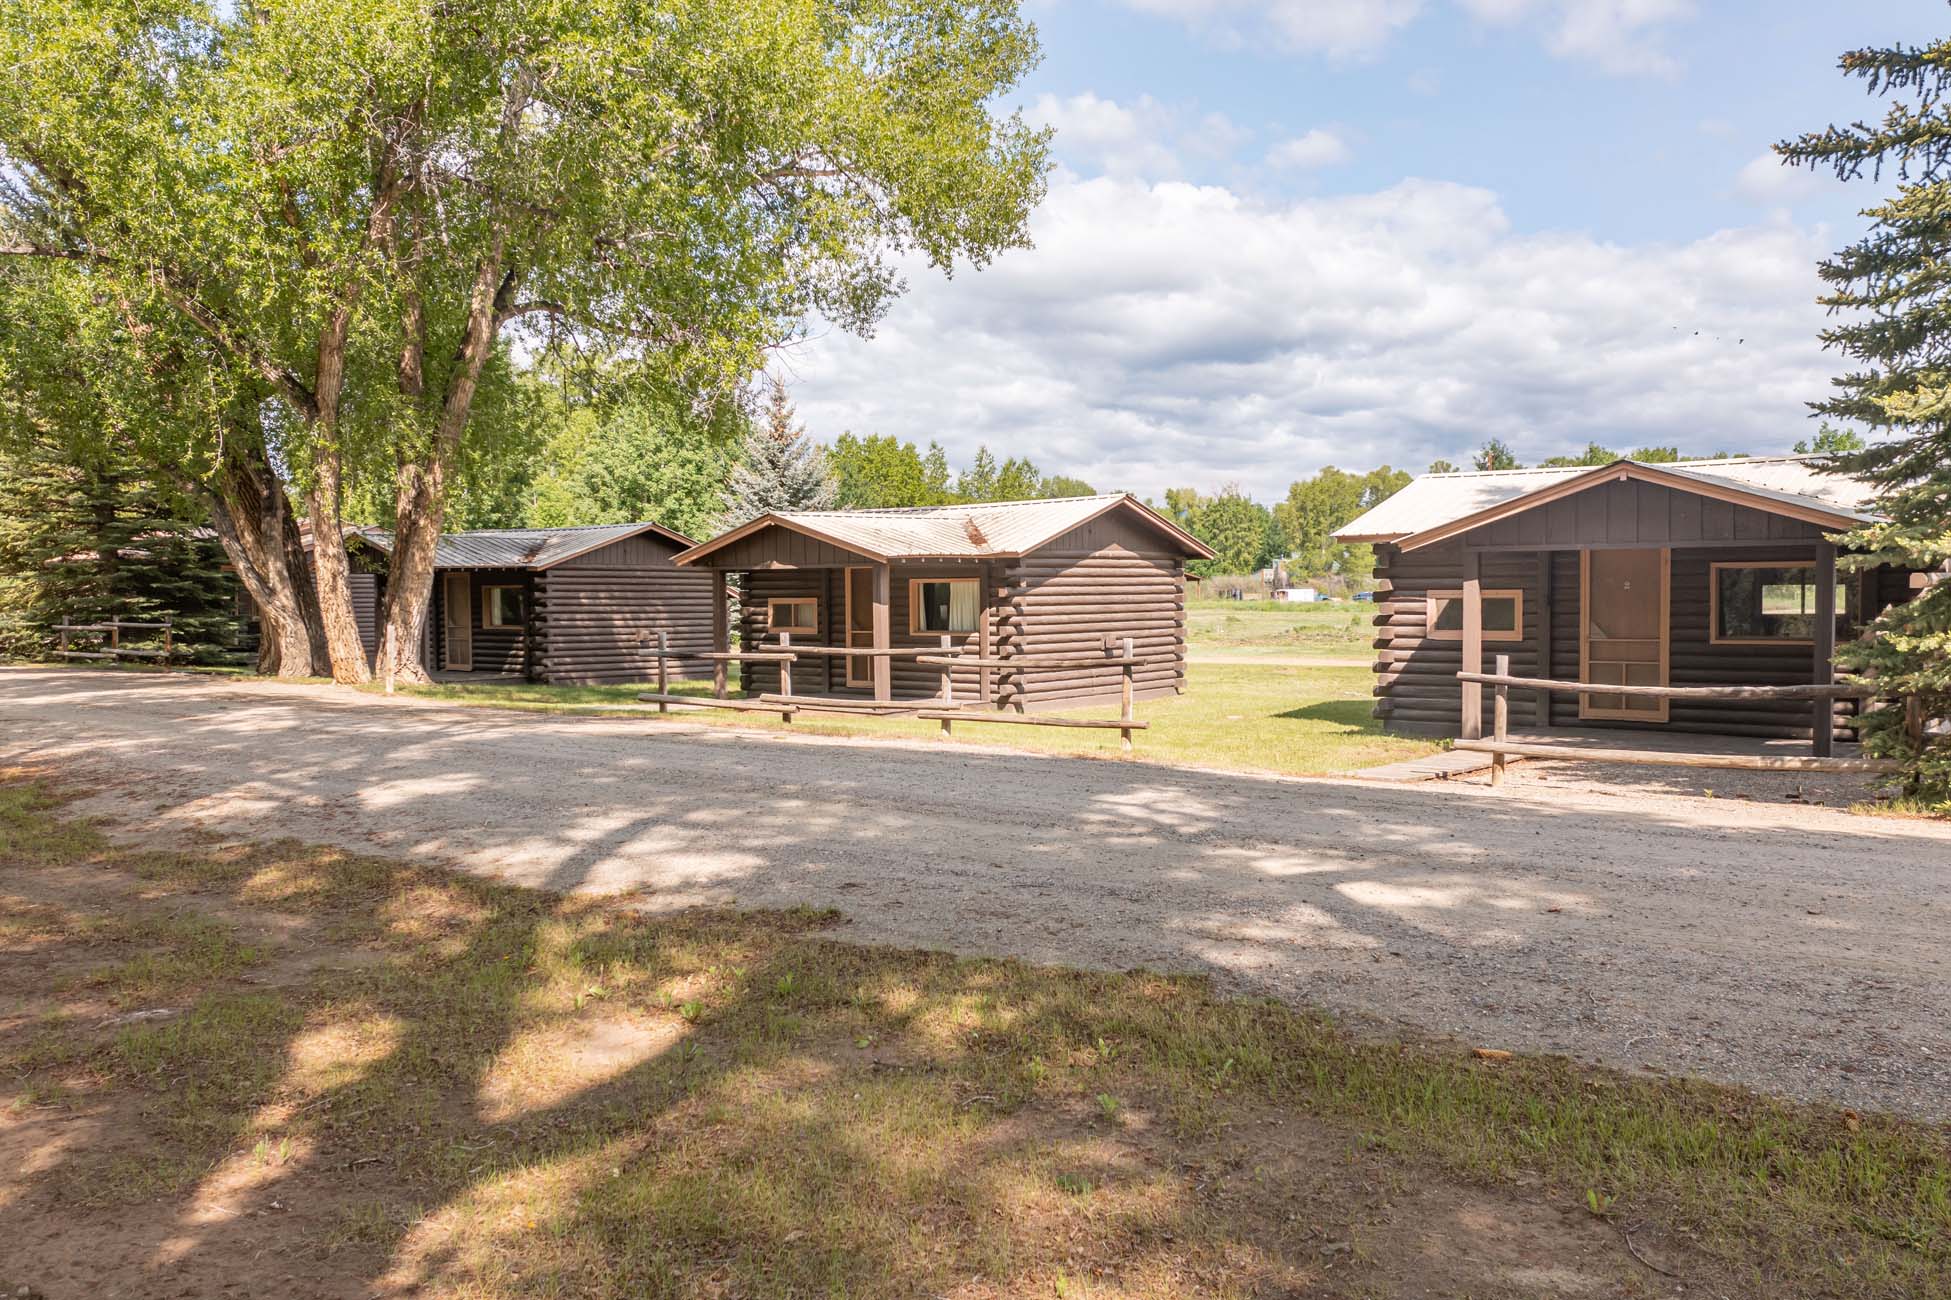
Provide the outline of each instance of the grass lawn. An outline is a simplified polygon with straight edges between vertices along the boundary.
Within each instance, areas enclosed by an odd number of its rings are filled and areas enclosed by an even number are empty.
[[[1429,741],[1386,735],[1371,714],[1373,676],[1366,668],[1257,664],[1194,664],[1189,665],[1185,695],[1138,703],[1137,716],[1152,725],[1135,737],[1136,758],[1215,768],[1301,774],[1343,771],[1432,752],[1437,747]],[[642,686],[576,688],[510,684],[447,684],[410,689],[413,694],[469,703],[552,710],[636,706]],[[999,744],[1039,752],[1117,757],[1120,753],[1117,733],[1082,729],[956,725],[953,743]],[[802,714],[790,726],[794,731],[835,735],[889,735],[932,740],[940,735],[937,723],[921,720]],[[667,715],[690,723],[783,729],[777,715],[694,709]],[[1110,716],[1116,708],[1074,711],[1074,716]],[[708,688],[694,682],[681,689],[705,695]]]
[[[568,899],[298,844],[121,849],[64,811],[62,793],[28,772],[0,773],[0,1294],[218,1295],[518,1297],[1027,1297],[1657,1295],[1911,1297],[1951,1295],[1951,1137],[1944,1128],[1778,1103],[1726,1088],[1594,1071],[1558,1058],[1481,1058],[1457,1047],[1358,1039],[1319,1017],[1272,1002],[1224,998],[1199,979],[1081,972],[837,943],[832,914],[711,911],[654,918],[621,899]]]
[[[1267,601],[1233,601],[1191,597],[1186,605],[1188,650],[1194,656],[1211,659],[1267,657],[1372,661],[1374,605],[1366,602],[1341,601],[1331,604],[1307,604]]]

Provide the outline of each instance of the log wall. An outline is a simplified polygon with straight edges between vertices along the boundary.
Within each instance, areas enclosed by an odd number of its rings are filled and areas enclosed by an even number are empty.
[[[665,630],[672,652],[698,653],[711,650],[713,577],[709,571],[677,568],[670,561],[680,548],[665,538],[647,534],[625,539],[535,573],[530,615],[534,648],[532,676],[556,685],[589,685],[655,681],[657,633]],[[668,667],[672,680],[710,678],[713,668],[705,661],[675,661]]]
[[[513,586],[522,590],[524,612],[532,619],[535,595],[534,574],[521,569],[469,569],[470,621],[472,632],[471,671],[532,676],[532,649],[526,628],[489,628],[484,626],[485,606],[482,589],[489,586]],[[432,656],[431,666],[444,669],[447,651],[446,591],[448,570],[436,570],[428,617]]]
[[[1462,665],[1462,642],[1428,638],[1428,592],[1461,588],[1464,568],[1463,543],[1456,540],[1406,553],[1387,545],[1377,545],[1375,713],[1392,731],[1455,737],[1461,730],[1461,691],[1454,675]],[[1678,548],[1672,551],[1670,582],[1669,685],[1800,685],[1814,679],[1813,648],[1809,645],[1713,645],[1710,636],[1709,566],[1716,562],[1774,560],[1809,563],[1814,557],[1809,542],[1786,541],[1765,551],[1749,546]],[[1580,561],[1578,550],[1479,552],[1480,578],[1484,590],[1514,588],[1525,591],[1523,641],[1485,641],[1483,671],[1492,671],[1496,654],[1509,654],[1514,675],[1579,679]],[[1667,722],[1579,718],[1577,695],[1552,693],[1549,723],[1557,727],[1648,729],[1775,738],[1808,738],[1812,731],[1809,704],[1797,701],[1671,701]],[[1845,584],[1859,583],[1868,614],[1908,596],[1907,574],[1880,568],[1861,578],[1838,574],[1838,604],[1843,607]],[[1535,727],[1539,719],[1537,692],[1514,690],[1509,695],[1511,728]],[[1850,736],[1856,701],[1835,701],[1838,732]],[[1540,632],[1546,618],[1550,626],[1549,664],[1541,658]],[[1493,691],[1484,691],[1484,726],[1488,731]],[[1838,640],[1857,634],[1854,626],[1843,627]]]

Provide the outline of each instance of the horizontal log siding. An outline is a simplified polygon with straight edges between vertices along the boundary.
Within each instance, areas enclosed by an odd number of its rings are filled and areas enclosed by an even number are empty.
[[[1183,692],[1185,672],[1184,557],[1169,540],[1122,511],[1089,521],[1010,565],[1005,574],[995,642],[998,655],[1101,654],[1130,637],[1138,658],[1152,660],[1135,671],[1134,686],[1140,699]],[[998,672],[998,705],[1024,711],[1077,706],[1083,702],[1117,698],[1123,683],[1120,669],[1005,669]]]
[[[1461,692],[1454,675],[1462,663],[1461,642],[1428,640],[1426,633],[1426,596],[1430,589],[1457,589],[1462,583],[1463,549],[1456,541],[1404,554],[1392,546],[1377,546],[1377,577],[1375,714],[1394,731],[1455,736],[1461,728]],[[1807,543],[1786,542],[1764,553],[1747,546],[1674,549],[1671,559],[1669,685],[1800,685],[1814,678],[1812,646],[1711,645],[1708,581],[1712,562],[1772,559],[1807,562],[1814,557]],[[1542,617],[1537,551],[1486,551],[1479,556],[1484,589],[1519,587],[1525,591],[1525,639],[1521,642],[1485,642],[1485,671],[1500,653],[1509,654],[1514,674],[1579,679],[1580,563],[1578,550],[1549,551],[1553,658],[1547,671],[1537,672],[1538,618]],[[1576,694],[1552,693],[1551,720],[1553,726],[1634,730],[1648,729],[1775,738],[1808,738],[1810,706],[1796,701],[1671,701],[1667,723],[1579,718]],[[1536,692],[1513,690],[1509,695],[1511,727],[1536,725]],[[1907,588],[1907,575],[1880,570],[1868,580],[1870,588],[1885,603]],[[1835,702],[1839,732],[1848,737],[1856,706],[1854,700]],[[1485,690],[1485,722],[1488,727],[1493,691]],[[1839,603],[1842,585],[1855,579],[1839,574]]]
[[[1374,617],[1377,680],[1372,691],[1379,697],[1373,713],[1392,729],[1415,734],[1457,735],[1461,727],[1461,691],[1455,676],[1463,664],[1462,642],[1428,637],[1428,592],[1462,587],[1463,547],[1455,540],[1405,553],[1385,544],[1376,546],[1378,587]],[[1538,633],[1544,607],[1536,555],[1528,552],[1485,553],[1479,562],[1482,588],[1523,590],[1523,640],[1484,642],[1484,669],[1491,669],[1498,654],[1509,654],[1513,673],[1538,676]],[[1536,726],[1535,694],[1512,691],[1509,698],[1511,727]],[[1485,690],[1485,727],[1490,725],[1493,691]]]
[[[540,680],[559,685],[588,685],[651,681],[657,677],[657,632],[664,631],[672,652],[695,653],[711,650],[713,579],[708,571],[676,568],[671,562],[677,546],[663,538],[646,535],[626,539],[538,573],[532,618],[536,643],[536,672]],[[713,674],[706,661],[674,661],[669,668],[672,679],[703,679]]]
[[[746,574],[747,598],[741,624],[745,644],[771,648],[778,639],[766,626],[770,598],[814,598],[820,601],[820,625],[814,644],[844,647],[845,606],[844,569],[757,570]],[[891,566],[891,647],[939,649],[941,633],[909,634],[911,579],[979,578],[979,566],[972,564],[924,563]],[[822,694],[866,700],[873,697],[872,685],[847,686],[844,660],[839,657],[805,656],[793,664],[795,694]],[[930,699],[940,696],[940,667],[920,664],[912,656],[891,658],[891,692],[896,700]],[[779,671],[777,664],[753,663],[743,666],[751,693],[778,691]],[[971,666],[952,669],[957,702],[975,702],[980,696],[979,670]],[[978,632],[952,635],[951,650],[972,655],[978,654]],[[795,634],[795,644],[809,639]]]

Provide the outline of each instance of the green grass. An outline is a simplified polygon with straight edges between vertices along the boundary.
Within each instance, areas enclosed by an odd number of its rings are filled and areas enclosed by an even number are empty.
[[[1308,774],[1343,771],[1433,752],[1432,742],[1385,734],[1372,714],[1372,675],[1364,668],[1255,664],[1189,664],[1185,694],[1138,703],[1137,716],[1151,726],[1136,735],[1135,758],[1219,769]],[[410,694],[461,703],[553,711],[585,711],[635,706],[643,686],[553,687],[525,682],[399,688]],[[694,723],[845,736],[888,736],[937,741],[940,728],[933,721],[804,714],[788,725],[773,715],[698,710],[659,715]],[[1014,727],[956,724],[951,743],[1002,745],[1040,753],[1119,757],[1118,733],[1079,729]],[[1106,717],[1111,713],[1101,706],[1051,716]],[[705,686],[691,682],[680,691],[707,694]]]
[[[1567,1266],[1608,1250],[1629,1279],[1671,1293],[1626,1257],[1613,1232],[1552,1244],[1599,1214],[1685,1273],[1690,1295],[1888,1297],[1951,1294],[1951,1136],[1944,1127],[1783,1103],[1703,1083],[1621,1076],[1557,1058],[1476,1059],[1459,1047],[1352,1036],[1327,1018],[1271,1001],[1225,997],[1200,978],[1088,972],[832,942],[830,913],[640,912],[626,899],[564,899],[391,861],[289,843],[130,857],[62,814],[46,787],[0,783],[0,887],[19,896],[85,869],[91,902],[34,910],[34,946],[12,933],[0,991],[18,1014],[0,1034],[0,1112],[58,1135],[32,1166],[0,1171],[0,1206],[67,1227],[77,1253],[110,1231],[135,1259],[183,1238],[184,1223],[251,1223],[276,1205],[282,1232],[315,1245],[276,1264],[373,1289],[385,1277],[440,1295],[1087,1295],[1385,1294],[1390,1280],[1470,1258],[1526,1222],[1537,1255]],[[89,928],[159,906],[264,918],[271,959],[316,959],[267,987],[195,957],[209,941],[193,927],[157,927],[141,941],[193,973],[171,1019],[116,1028],[96,1018],[89,988],[53,989],[39,967]],[[195,1239],[171,1285],[202,1291],[200,1267],[250,1268],[262,1237],[210,1229]],[[1353,1239],[1360,1248],[1323,1280],[1320,1242]],[[1510,1278],[1485,1272],[1445,1293],[1508,1294]]]
[[[1240,601],[1188,598],[1186,610],[1188,650],[1193,656],[1235,658],[1269,657],[1371,660],[1373,603],[1340,601],[1330,604],[1304,604],[1267,601]]]

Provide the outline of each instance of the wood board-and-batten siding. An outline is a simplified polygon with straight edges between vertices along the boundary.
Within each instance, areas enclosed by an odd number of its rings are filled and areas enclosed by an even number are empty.
[[[889,566],[891,647],[940,649],[941,633],[910,633],[910,582],[919,579],[974,578],[981,582],[983,608],[976,631],[951,636],[951,648],[972,655],[980,654],[986,622],[991,655],[1102,654],[1108,641],[1115,652],[1129,636],[1138,658],[1153,660],[1136,670],[1133,687],[1140,699],[1176,693],[1184,687],[1184,558],[1161,547],[1151,530],[1109,514],[1078,526],[1025,557],[987,561],[897,562]],[[786,529],[767,529],[711,557],[715,566],[745,570],[741,628],[745,645],[777,643],[766,622],[771,599],[813,598],[819,602],[819,631],[792,640],[828,646],[845,645],[845,568],[873,566],[868,558]],[[1109,666],[1103,669],[951,669],[957,700],[973,703],[987,697],[1002,708],[1024,711],[1066,707],[1119,694],[1121,671]],[[806,656],[793,665],[794,691],[871,699],[871,685],[847,685],[845,661],[838,657]],[[891,694],[898,701],[938,696],[942,670],[904,656],[891,659]],[[778,690],[778,665],[755,663],[744,666],[750,693]]]
[[[1798,519],[1725,500],[1634,479],[1609,481],[1462,534],[1464,544],[1481,550],[1510,549],[1533,550],[1544,547],[1652,547],[1727,544],[1742,546],[1782,541],[1816,543],[1824,529]]]
[[[1454,540],[1405,553],[1389,545],[1377,545],[1376,715],[1393,730],[1416,734],[1458,735],[1461,721],[1461,689],[1454,675],[1462,666],[1461,640],[1435,640],[1428,636],[1428,594],[1462,587],[1464,547]],[[1800,685],[1813,679],[1813,648],[1808,644],[1712,644],[1709,580],[1713,563],[1767,560],[1813,563],[1815,536],[1773,540],[1762,550],[1746,545],[1674,548],[1670,561],[1669,685]],[[1580,678],[1580,556],[1577,549],[1480,552],[1479,575],[1484,591],[1514,589],[1523,592],[1523,637],[1517,641],[1486,640],[1483,653],[1486,672],[1499,654],[1509,655],[1512,674],[1575,681]],[[1632,729],[1654,726],[1673,731],[1778,738],[1806,738],[1811,732],[1808,704],[1796,701],[1672,701],[1666,723],[1580,718],[1576,694],[1551,694],[1551,726]],[[1879,608],[1908,596],[1904,573],[1879,568],[1842,582],[1861,582],[1862,608]],[[1537,726],[1539,693],[1515,689],[1509,695],[1510,725],[1517,730]],[[1835,702],[1838,731],[1850,735],[1854,701]],[[1489,727],[1492,692],[1485,690],[1484,724]],[[1549,620],[1548,661],[1541,631]]]

